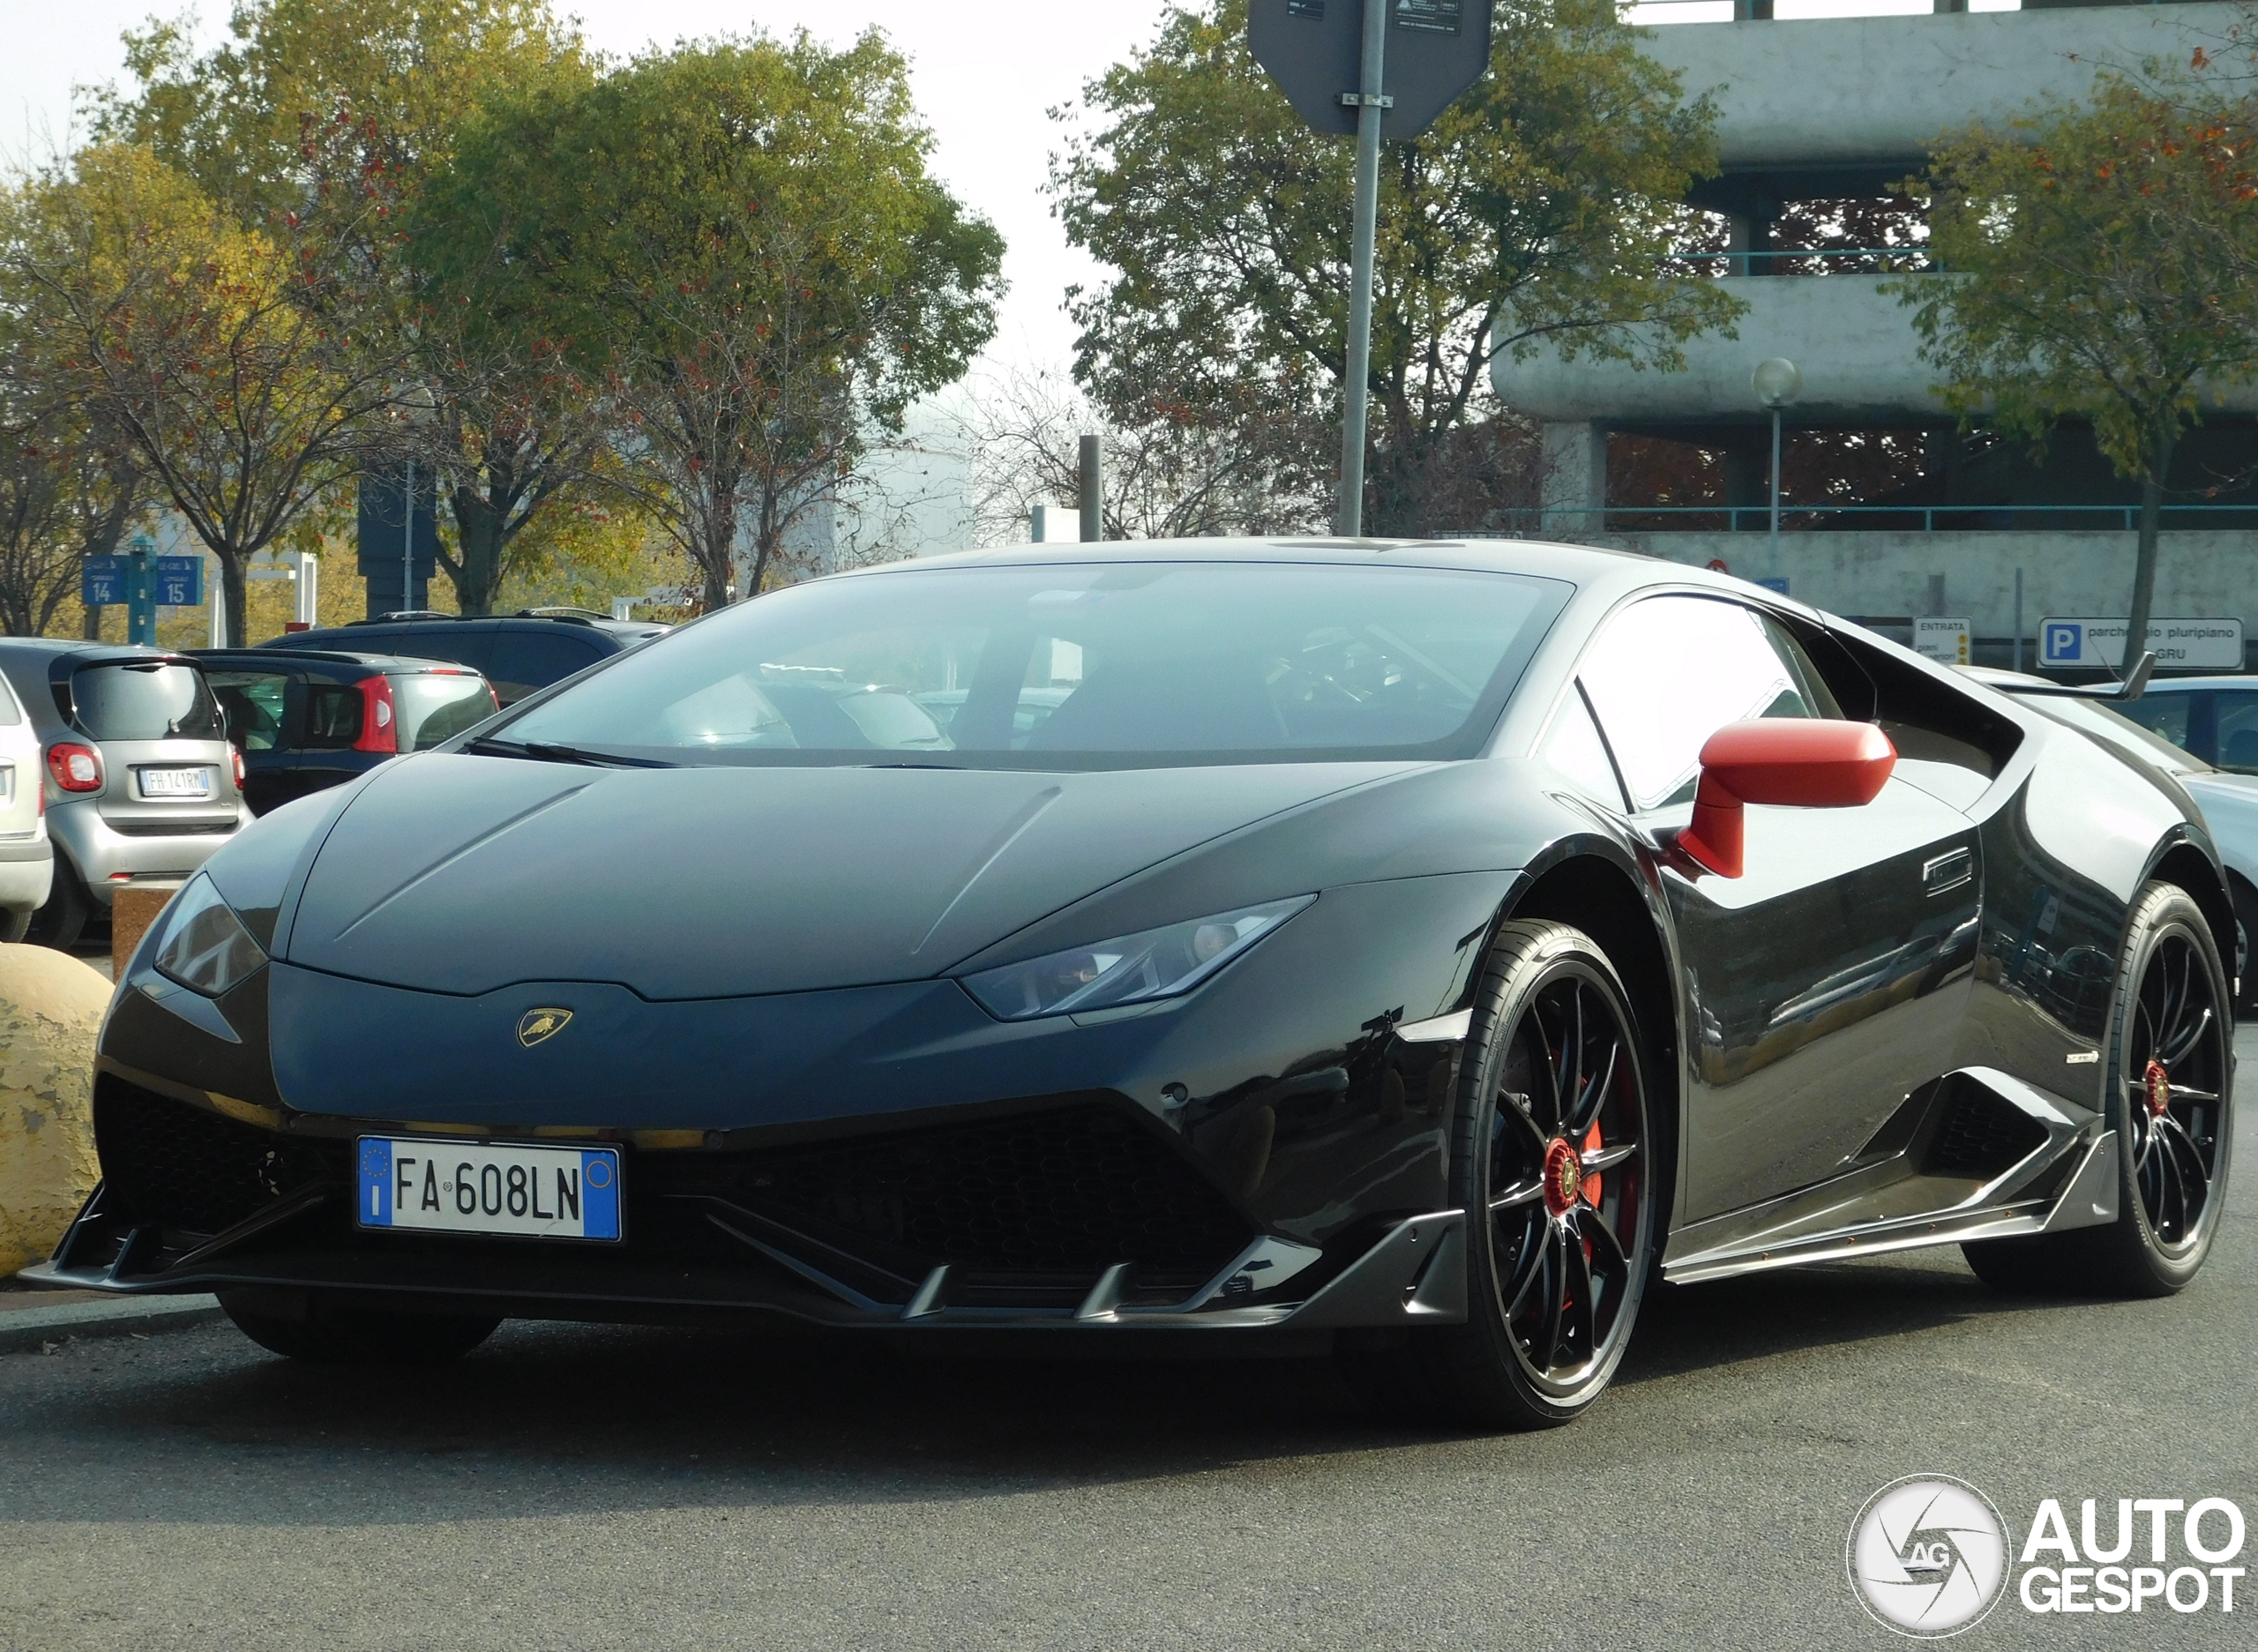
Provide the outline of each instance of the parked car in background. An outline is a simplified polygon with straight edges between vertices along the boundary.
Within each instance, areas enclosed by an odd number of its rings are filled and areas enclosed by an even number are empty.
[[[224,717],[197,662],[191,656],[154,649],[51,639],[0,639],[0,669],[35,735],[42,755],[47,829],[56,848],[51,887],[32,925],[31,938],[60,947],[75,944],[90,919],[106,919],[116,888],[137,882],[173,883],[188,878],[246,821],[241,758],[227,741]]]
[[[363,653],[263,649],[196,651],[227,719],[228,737],[244,760],[246,800],[254,813],[265,813],[293,799],[340,783],[394,756],[428,747],[474,726],[500,709],[492,686],[476,671],[458,664]]]
[[[260,646],[262,649],[341,651],[456,662],[484,676],[505,708],[533,692],[665,632],[668,627],[652,623],[617,621],[575,610],[528,610],[513,617],[467,617],[435,613],[397,614],[332,629],[289,634]]]
[[[2150,681],[2141,699],[2115,706],[2123,715],[2212,767],[2239,774],[2258,775],[2258,676],[2218,676]]]
[[[23,941],[37,910],[49,899],[53,872],[53,848],[46,827],[41,747],[36,730],[4,681],[0,681],[0,941]]]
[[[2249,746],[2258,741],[2258,678],[2212,678],[2151,683],[2137,700],[2106,702],[2049,696],[2017,697],[2032,708],[2062,720],[2177,781],[2200,805],[2226,871],[2229,891],[2240,931],[2236,997],[2239,1008],[2258,1010],[2258,970],[2247,955],[2252,943],[2258,942],[2258,755]],[[2247,773],[2224,771],[2170,736],[2170,729],[2208,740],[2217,734],[2224,716],[2229,742],[2244,742],[2243,751],[2253,758]],[[2008,692],[2040,685],[2041,679],[1985,669],[1970,673]]]

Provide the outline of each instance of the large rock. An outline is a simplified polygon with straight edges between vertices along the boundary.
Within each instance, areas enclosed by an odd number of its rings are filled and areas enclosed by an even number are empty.
[[[93,968],[60,952],[27,945],[0,945],[0,1278],[48,1255],[98,1179],[89,1088],[96,1037],[111,991],[111,983]]]

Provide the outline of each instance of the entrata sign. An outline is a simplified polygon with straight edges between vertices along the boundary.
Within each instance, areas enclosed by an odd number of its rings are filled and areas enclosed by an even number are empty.
[[[1383,84],[1393,105],[1386,106],[1380,135],[1390,141],[1417,138],[1486,71],[1490,55],[1493,0],[1250,0],[1249,47],[1302,117],[1318,131],[1350,135],[1357,133],[1359,105],[1354,101],[1360,84],[1364,6],[1370,4],[1390,6]]]
[[[2242,671],[2245,662],[2243,624],[2239,618],[2150,618],[2146,647],[2155,654],[2159,669]],[[2123,617],[2045,617],[2039,623],[2040,665],[2049,669],[2121,669],[2129,621]]]
[[[1965,617],[1917,617],[1913,624],[1913,645],[1916,652],[1927,659],[1948,664],[1967,665],[1970,663],[1970,622]]]

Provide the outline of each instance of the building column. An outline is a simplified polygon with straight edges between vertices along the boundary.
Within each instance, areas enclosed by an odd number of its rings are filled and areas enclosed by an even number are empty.
[[[1539,537],[1568,542],[1604,533],[1607,434],[1604,422],[1547,422],[1543,427],[1544,474],[1539,495],[1544,511]]]

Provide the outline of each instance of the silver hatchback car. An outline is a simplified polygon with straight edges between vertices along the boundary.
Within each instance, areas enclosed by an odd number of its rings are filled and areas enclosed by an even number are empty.
[[[168,883],[189,877],[250,818],[243,801],[241,759],[227,739],[225,718],[196,662],[156,649],[55,639],[0,639],[0,669],[38,737],[42,758],[47,830],[55,848],[52,890],[32,924],[31,938],[63,947],[74,944],[90,918],[106,916],[116,888],[138,882]]]

